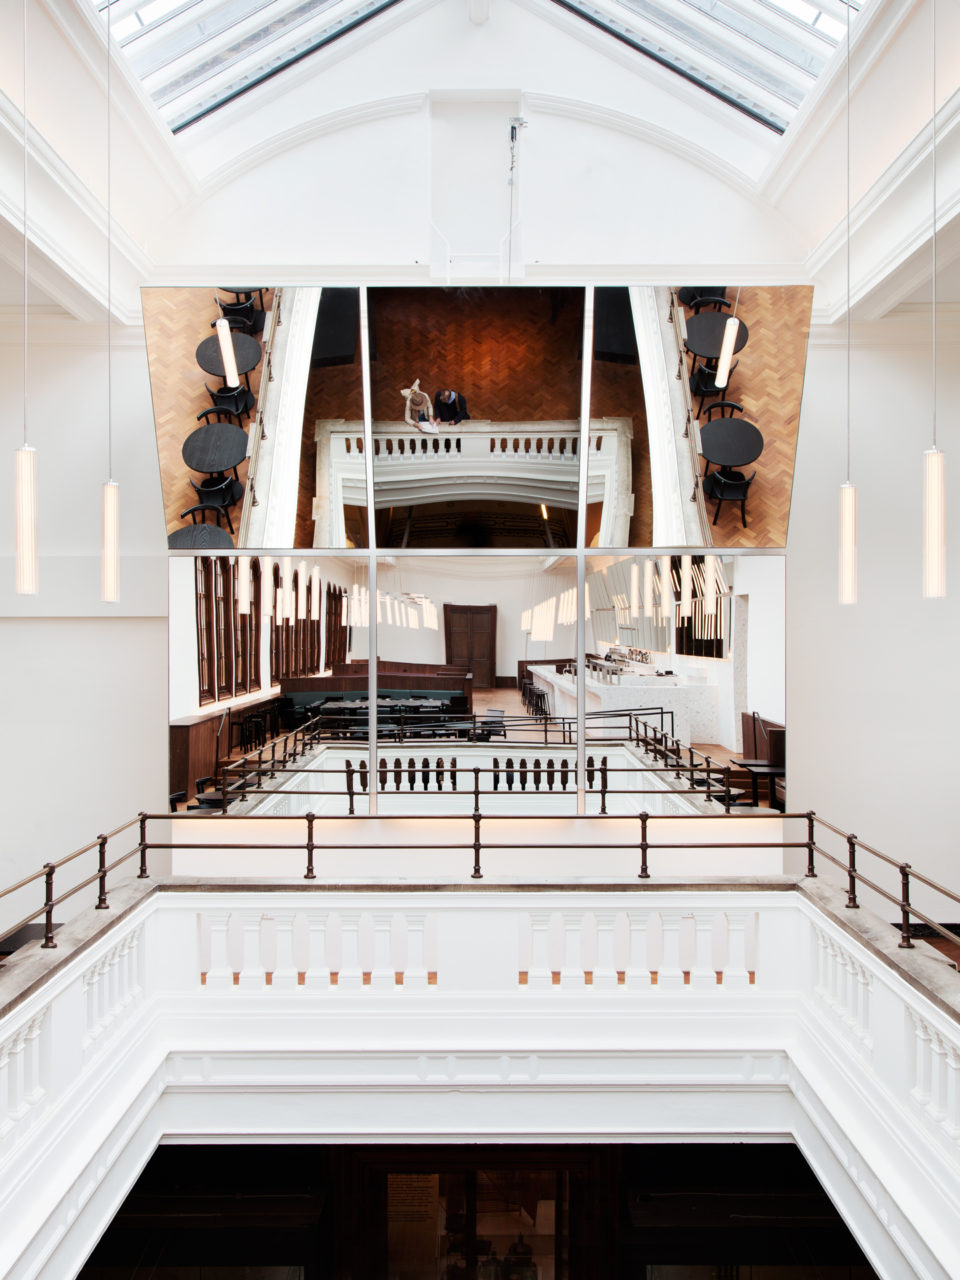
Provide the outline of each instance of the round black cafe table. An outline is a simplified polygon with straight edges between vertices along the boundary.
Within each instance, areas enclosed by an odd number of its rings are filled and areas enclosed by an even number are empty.
[[[262,348],[257,339],[238,330],[232,330],[231,335],[233,342],[238,372],[242,376],[247,374],[258,365],[262,356]],[[200,342],[196,350],[196,360],[201,369],[214,376],[224,378],[224,368],[220,348],[219,338],[215,334]]]
[[[198,523],[183,526],[168,535],[168,549],[217,549],[234,548],[233,539],[227,531],[216,524]]]
[[[686,322],[686,347],[693,354],[702,359],[718,359],[721,350],[725,326],[730,317],[722,313],[705,311],[689,318]],[[745,323],[741,319],[734,348],[735,353],[741,351],[748,341],[749,332]]]
[[[246,457],[248,438],[245,431],[231,423],[214,422],[194,430],[183,443],[182,450],[183,461],[192,470],[212,475],[224,473],[237,467]]]
[[[742,418],[725,417],[713,420],[701,427],[701,454],[708,461],[723,469],[747,465],[760,456],[764,446],[763,436],[754,424]]]

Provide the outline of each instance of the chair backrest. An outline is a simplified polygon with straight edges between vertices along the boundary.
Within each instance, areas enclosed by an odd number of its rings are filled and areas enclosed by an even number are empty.
[[[190,483],[204,504],[219,504],[224,499],[232,496],[234,482],[232,477],[228,476],[215,482],[215,477],[210,477],[199,484],[190,477]]]
[[[210,511],[214,513],[216,525],[220,526],[222,508],[218,505],[206,503],[200,503],[182,512],[180,515],[181,520],[185,519],[189,514],[193,524],[202,523],[207,523],[206,518],[206,513]],[[198,514],[200,514],[200,518],[198,522]]]
[[[718,311],[722,308],[729,308],[731,303],[722,296],[723,290],[718,292],[699,296],[692,302],[692,308],[695,314],[699,314],[700,310],[708,307],[712,307]]]
[[[749,477],[739,480],[724,475],[719,471],[712,473],[712,478],[714,486],[714,496],[721,499],[730,498],[738,500],[744,499],[757,473],[756,469]]]
[[[720,400],[710,405],[706,410],[706,418],[709,423],[715,415],[722,417],[734,417],[734,412],[743,413],[743,406],[738,403],[727,400]]]

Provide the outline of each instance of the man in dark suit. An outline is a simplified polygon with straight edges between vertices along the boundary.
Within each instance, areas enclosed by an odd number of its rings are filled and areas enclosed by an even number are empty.
[[[463,395],[452,390],[437,391],[434,402],[434,417],[439,421],[455,424],[470,418]]]

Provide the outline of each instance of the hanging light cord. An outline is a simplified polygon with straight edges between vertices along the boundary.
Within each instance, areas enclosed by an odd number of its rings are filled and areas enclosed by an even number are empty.
[[[851,468],[851,118],[851,97],[850,6],[849,1],[846,6],[846,324],[846,483],[850,484]]]
[[[23,81],[22,98],[23,120],[23,443],[25,447],[28,443],[27,411],[28,389],[28,218],[27,203],[28,181],[27,68],[27,22],[28,0],[24,0],[23,7]]]
[[[937,138],[937,101],[936,74],[937,52],[936,1],[932,0],[931,6],[932,20],[932,69],[931,73],[932,93],[932,223],[931,248],[932,266],[931,297],[931,350],[932,372],[932,446],[935,451],[937,447],[937,156],[936,152]]]
[[[108,376],[107,421],[108,482],[112,482],[112,275],[112,150],[111,139],[112,117],[111,76],[111,16],[112,0],[108,0],[106,7],[106,52],[107,56],[106,81],[107,114],[106,131],[106,192],[107,238],[107,369]]]

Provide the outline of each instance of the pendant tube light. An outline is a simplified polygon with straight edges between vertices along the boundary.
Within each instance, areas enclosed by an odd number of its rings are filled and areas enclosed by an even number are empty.
[[[845,479],[840,488],[839,501],[839,529],[838,600],[841,605],[857,604],[858,593],[857,556],[857,502],[856,489],[851,480],[851,231],[851,163],[850,118],[851,95],[850,80],[851,65],[850,44],[850,4],[846,8],[846,321],[846,462]]]
[[[37,594],[39,561],[38,546],[38,507],[37,452],[31,445],[25,443],[15,451],[16,470],[15,476],[16,579],[16,590],[18,594]]]
[[[224,382],[227,387],[234,388],[239,387],[240,379],[236,361],[236,357],[229,320],[222,317],[216,321],[216,330],[224,371]]]
[[[940,598],[946,595],[946,575],[945,552],[946,528],[944,454],[934,446],[923,452],[923,514],[922,590],[924,598]]]
[[[682,555],[681,561],[680,606],[680,618],[690,618],[692,614],[692,555]]]
[[[672,625],[673,617],[673,593],[671,556],[667,555],[659,557],[660,599],[660,606],[662,618],[667,625]]]
[[[307,618],[307,584],[308,574],[306,560],[301,560],[298,565],[297,599],[296,603],[297,619],[304,622]]]
[[[112,476],[112,105],[111,74],[112,68],[111,25],[112,4],[106,5],[106,182],[107,258],[107,463],[108,477],[102,488],[101,601],[115,604],[119,598],[119,487]]]
[[[734,315],[726,318],[721,345],[714,381],[718,389],[725,389],[728,383],[735,346],[739,332],[740,320]]]
[[[932,48],[931,82],[932,86],[932,224],[931,245],[932,267],[931,292],[931,361],[932,443],[923,456],[922,509],[922,594],[924,598],[943,598],[946,594],[946,532],[944,456],[937,443],[937,84],[936,73],[937,51],[936,0],[931,0]]]
[[[29,340],[28,307],[29,244],[28,235],[28,185],[27,176],[28,154],[27,117],[27,17],[29,0],[23,0],[23,83],[22,98],[23,120],[23,217],[22,221],[23,253],[23,443],[15,452],[15,586],[17,594],[36,595],[39,588],[39,544],[37,452],[28,442],[28,362]]]
[[[638,560],[633,560],[630,567],[630,614],[633,619],[638,619],[640,615],[640,566]]]
[[[655,609],[654,590],[654,561],[648,557],[644,560],[643,577],[643,613],[645,618],[653,618]]]
[[[310,572],[311,594],[310,617],[310,621],[319,621],[320,617],[320,571],[319,566],[314,565]]]
[[[704,560],[704,593],[703,597],[705,612],[709,615],[715,614],[718,602],[717,579],[717,558],[713,555],[705,555]]]
[[[239,615],[244,616],[250,614],[251,610],[251,558],[238,556],[236,561],[237,589],[237,610]]]
[[[588,581],[584,581],[584,619],[586,620],[590,619],[591,615],[590,585]]]

